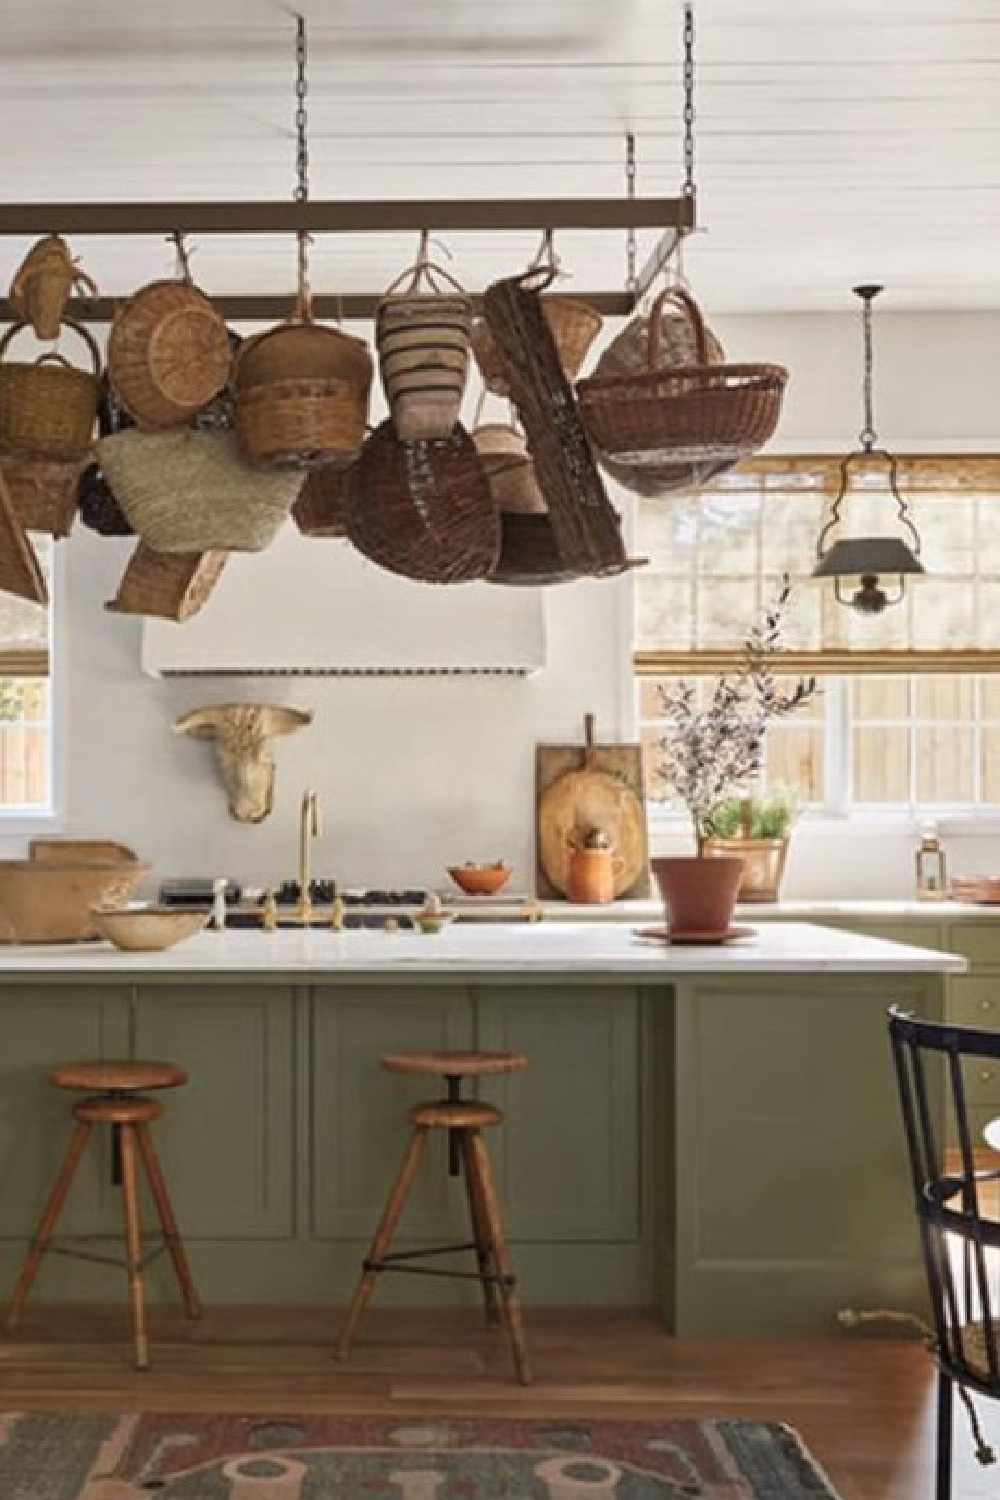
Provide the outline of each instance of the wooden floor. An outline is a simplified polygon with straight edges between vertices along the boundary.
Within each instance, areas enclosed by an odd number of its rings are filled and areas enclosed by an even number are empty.
[[[152,1318],[154,1369],[142,1375],[129,1368],[124,1309],[34,1307],[16,1339],[0,1338],[0,1409],[378,1413],[466,1415],[739,1415],[791,1423],[846,1500],[930,1500],[932,1485],[934,1380],[929,1360],[919,1344],[846,1333],[827,1340],[760,1340],[676,1339],[665,1334],[654,1313],[643,1311],[534,1310],[528,1323],[537,1383],[525,1390],[511,1383],[503,1341],[470,1313],[374,1310],[349,1365],[338,1365],[330,1354],[338,1317],[328,1309],[212,1309],[201,1324],[188,1324],[171,1310],[155,1309]],[[1000,1468],[981,1469],[972,1457],[964,1414],[956,1412],[957,1500],[1000,1495]],[[1000,1403],[979,1403],[988,1435],[1000,1447]]]

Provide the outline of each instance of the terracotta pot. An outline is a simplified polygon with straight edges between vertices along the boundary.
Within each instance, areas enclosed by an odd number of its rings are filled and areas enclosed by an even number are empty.
[[[671,932],[713,935],[726,933],[730,926],[744,866],[743,859],[736,858],[666,857],[651,859],[651,868],[664,902],[667,926]]]
[[[583,903],[608,903],[614,899],[616,879],[626,868],[626,861],[609,849],[597,848],[574,848],[569,856],[566,896],[571,901]]]

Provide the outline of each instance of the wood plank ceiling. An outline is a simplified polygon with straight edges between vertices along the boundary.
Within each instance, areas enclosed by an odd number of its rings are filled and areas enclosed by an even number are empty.
[[[1000,6],[990,0],[697,0],[697,174],[701,231],[688,247],[686,270],[709,311],[844,309],[857,279],[884,280],[893,308],[1000,308]],[[680,187],[680,0],[342,0],[313,0],[303,6],[309,25],[311,183],[314,198],[600,195],[624,192],[623,141],[628,128],[637,134],[640,192],[673,193]],[[293,187],[292,15],[273,0],[89,0],[5,0],[0,72],[0,201],[289,198]],[[294,247],[279,237],[205,238],[196,246],[195,275],[212,292],[281,292],[292,287]],[[411,238],[352,236],[318,242],[314,254],[317,290],[373,290],[385,284],[412,256]],[[170,270],[172,255],[162,240],[90,240],[73,247],[110,295]],[[452,268],[473,289],[527,261],[535,247],[533,235],[449,235]],[[624,236],[565,234],[558,247],[577,287],[618,288],[624,278]],[[23,245],[8,239],[0,251],[0,280],[6,281]]]

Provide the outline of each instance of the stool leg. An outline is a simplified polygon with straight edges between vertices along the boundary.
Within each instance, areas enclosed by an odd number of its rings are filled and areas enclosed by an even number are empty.
[[[35,1233],[34,1239],[23,1264],[7,1314],[6,1327],[9,1332],[14,1332],[19,1325],[25,1304],[43,1257],[52,1239],[78,1165],[90,1136],[92,1127],[89,1123],[78,1122],[75,1126],[68,1148]]]
[[[360,1325],[374,1289],[381,1262],[388,1251],[408,1195],[415,1178],[427,1144],[427,1127],[418,1126],[413,1130],[398,1173],[372,1241],[368,1256],[364,1263],[363,1272],[358,1282],[337,1347],[337,1358],[344,1360],[348,1357],[351,1343]]]
[[[126,1265],[130,1291],[136,1368],[143,1371],[149,1367],[145,1314],[138,1194],[135,1129],[131,1124],[117,1124],[112,1127],[118,1135],[122,1168],[122,1191],[125,1237]]]
[[[500,1285],[500,1295],[517,1378],[522,1385],[530,1384],[532,1379],[524,1331],[520,1301],[517,1295],[513,1268],[505,1238],[486,1145],[481,1132],[475,1128],[468,1131],[468,1147],[477,1191],[481,1197],[492,1255],[499,1274],[504,1278]]]
[[[487,1323],[496,1323],[500,1321],[500,1308],[496,1283],[486,1278],[497,1272],[492,1255],[489,1232],[482,1194],[471,1152],[470,1131],[460,1131],[463,1167],[479,1272],[481,1278]]]
[[[202,1309],[173,1211],[166,1184],[148,1125],[141,1123],[136,1126],[136,1137],[139,1151],[150,1187],[163,1236],[183,1298],[186,1315],[193,1320],[202,1316]]]

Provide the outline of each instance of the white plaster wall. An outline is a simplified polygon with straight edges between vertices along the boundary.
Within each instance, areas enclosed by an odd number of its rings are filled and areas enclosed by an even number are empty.
[[[515,864],[515,886],[530,889],[533,868],[533,754],[536,741],[579,739],[584,712],[595,711],[601,737],[631,733],[627,580],[577,583],[548,591],[549,665],[533,679],[351,679],[155,681],[139,672],[139,622],[104,612],[130,544],[98,538],[80,526],[62,550],[60,818],[57,831],[74,836],[115,836],[133,845],[162,875],[230,873],[256,883],[294,873],[298,798],[306,785],[318,788],[326,820],[315,869],[354,884],[437,883],[451,860],[506,858]],[[877,328],[877,411],[880,433],[893,447],[1000,447],[1000,315],[894,315],[880,312]],[[731,357],[784,360],[792,370],[780,447],[849,447],[860,424],[860,332],[856,315],[719,318],[717,326]],[[315,710],[313,727],[279,743],[276,811],[266,823],[250,828],[230,821],[207,746],[170,733],[175,715],[199,703],[245,697],[287,702]],[[892,824],[813,826],[803,822],[797,831],[787,886],[789,896],[908,894],[914,829]],[[949,847],[956,869],[1000,869],[1000,838],[982,824],[970,832],[949,834]],[[0,833],[3,853],[22,852],[29,829]],[[256,602],[254,607],[281,608],[278,600]]]

